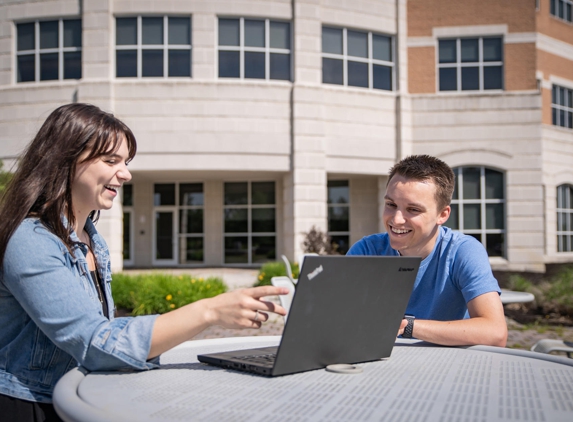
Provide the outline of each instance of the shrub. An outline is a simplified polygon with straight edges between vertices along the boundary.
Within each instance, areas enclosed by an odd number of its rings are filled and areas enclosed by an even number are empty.
[[[277,276],[286,276],[286,270],[285,266],[283,262],[271,262],[262,265],[257,276],[257,280],[254,285],[255,287],[258,286],[271,285],[271,278]],[[293,278],[297,279],[299,274],[299,267],[298,263],[291,263],[291,268],[294,273],[291,274]]]
[[[201,299],[213,297],[227,291],[227,287],[220,278],[199,278],[188,275],[172,275],[160,273],[133,275],[119,273],[113,275],[112,286],[113,298],[117,307],[131,311],[132,316],[165,313]]]
[[[514,274],[509,277],[508,288],[512,290],[521,291],[526,291],[535,295],[535,301],[527,304],[522,304],[525,309],[537,311],[545,315],[554,314],[565,315],[573,318],[573,266],[564,266],[558,274],[550,279],[542,279],[541,282],[535,284],[524,276],[519,274]]]
[[[562,268],[562,270],[547,284],[547,290],[545,291],[545,295],[548,305],[556,309],[559,313],[573,315],[573,266]]]
[[[301,245],[304,253],[316,253],[320,255],[324,255],[337,254],[336,250],[338,246],[334,247],[330,237],[315,226],[312,226],[308,232],[304,233],[304,239]]]

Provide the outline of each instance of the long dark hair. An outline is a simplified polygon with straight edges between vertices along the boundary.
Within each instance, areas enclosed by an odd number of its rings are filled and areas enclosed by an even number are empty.
[[[59,107],[50,114],[31,143],[27,146],[18,163],[18,168],[8,186],[0,202],[0,268],[2,267],[7,244],[16,229],[27,216],[38,217],[46,227],[63,241],[71,252],[74,243],[70,236],[75,225],[75,217],[73,213],[71,190],[77,166],[82,155],[87,151],[87,156],[82,158],[82,162],[90,161],[118,150],[124,138],[127,142],[130,161],[136,154],[136,140],[130,129],[122,122],[111,114],[103,111],[94,105],[75,103]],[[95,209],[89,216],[95,222],[100,212]],[[66,227],[62,220],[63,215],[69,220]]]

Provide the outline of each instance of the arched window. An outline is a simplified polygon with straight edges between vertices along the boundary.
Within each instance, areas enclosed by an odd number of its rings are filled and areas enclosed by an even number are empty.
[[[573,185],[564,184],[557,187],[557,238],[558,252],[573,252]]]
[[[505,256],[505,186],[504,173],[481,166],[455,167],[454,172],[456,176],[456,185],[451,206],[452,210],[450,217],[445,226],[472,236],[481,242],[487,250],[489,256]]]

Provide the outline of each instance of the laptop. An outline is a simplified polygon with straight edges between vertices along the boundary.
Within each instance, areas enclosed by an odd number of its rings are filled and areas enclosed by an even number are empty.
[[[390,355],[411,294],[421,259],[417,257],[387,256],[307,256],[302,267],[289,313],[279,346],[197,355],[200,362],[272,377],[323,368],[332,364],[353,364],[386,358]]]

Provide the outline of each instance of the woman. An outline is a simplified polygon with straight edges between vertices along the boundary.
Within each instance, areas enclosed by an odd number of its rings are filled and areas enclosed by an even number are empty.
[[[132,178],[126,166],[136,153],[136,141],[129,128],[113,116],[92,105],[72,104],[60,107],[51,113],[22,156],[17,170],[0,204],[0,408],[3,420],[59,420],[51,404],[52,391],[58,379],[74,366],[81,365],[89,370],[152,369],[158,366],[157,356],[194,336],[212,324],[232,328],[257,328],[269,318],[267,312],[286,313],[282,307],[260,299],[265,296],[288,293],[285,289],[268,286],[235,291],[193,303],[166,314],[114,319],[109,253],[106,244],[93,225],[102,209],[109,209],[123,184]]]

